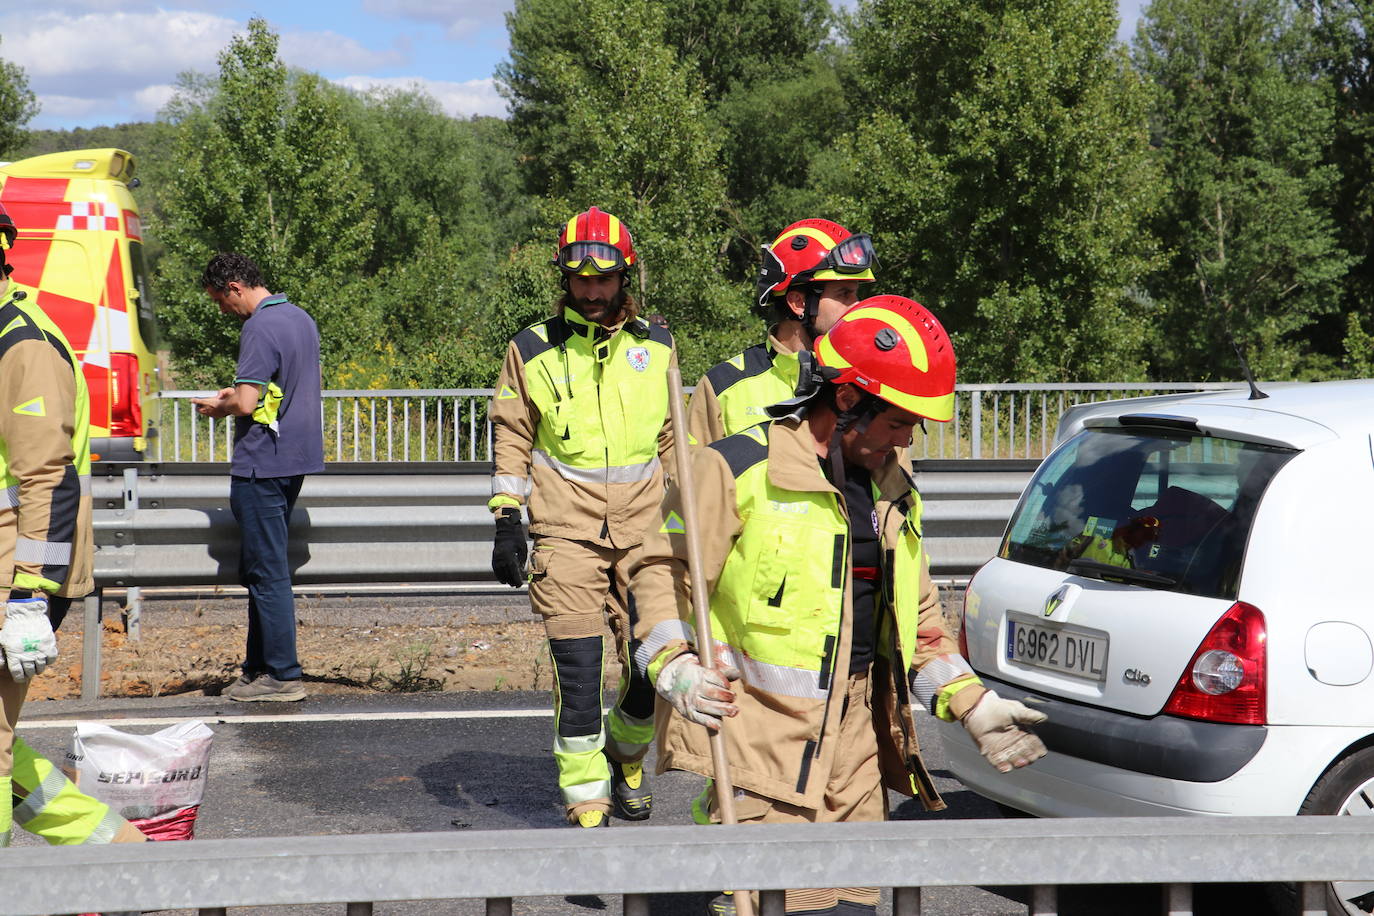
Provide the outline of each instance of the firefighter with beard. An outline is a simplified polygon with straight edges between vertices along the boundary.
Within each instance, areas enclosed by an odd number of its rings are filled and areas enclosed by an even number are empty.
[[[38,755],[14,731],[31,681],[57,658],[56,632],[74,599],[92,590],[93,547],[88,394],[79,363],[58,326],[38,307],[36,292],[11,281],[10,250],[17,240],[17,229],[5,210],[0,209],[0,476],[8,496],[0,508],[0,584],[6,599],[0,610],[0,834],[0,848],[9,844],[12,822],[56,845],[146,841],[146,836],[106,804],[82,793],[48,760]]]
[[[630,232],[615,216],[594,207],[569,219],[558,237],[555,259],[563,291],[554,316],[521,329],[510,341],[491,404],[495,457],[491,508],[496,526],[492,565],[496,579],[516,588],[528,579],[532,610],[544,620],[555,681],[555,757],[566,816],[571,824],[590,828],[608,824],[610,813],[627,820],[648,819],[653,800],[641,762],[654,735],[654,687],[629,664],[628,646],[633,624],[628,579],[646,529],[660,502],[671,457],[667,372],[677,361],[669,331],[640,318],[627,273],[637,260]],[[608,619],[622,667],[617,701],[602,723],[603,639]],[[534,550],[528,559],[521,508],[527,513]]]
[[[651,527],[632,581],[638,601],[636,661],[675,711],[660,734],[659,766],[709,776],[714,772],[707,731],[722,731],[739,823],[812,823],[886,820],[888,788],[920,799],[929,811],[945,808],[919,753],[913,715],[918,710],[964,725],[991,766],[1003,772],[1030,764],[1046,751],[1028,727],[1046,716],[986,689],[964,659],[945,624],[921,537],[921,499],[899,458],[920,419],[947,422],[954,404],[955,359],[949,339],[935,317],[917,302],[899,296],[877,296],[854,305],[801,358],[797,396],[770,408],[773,419],[698,449],[693,457],[694,503],[690,515],[699,540],[717,669],[709,671],[698,662],[680,489],[671,487]],[[878,888],[787,889],[786,911],[829,916],[875,916]],[[723,897],[711,903],[711,913],[732,913],[733,902]]]
[[[768,322],[767,339],[714,366],[701,377],[689,403],[687,423],[691,446],[704,445],[767,420],[766,407],[791,397],[798,380],[798,352],[811,349],[816,338],[830,329],[841,314],[858,301],[861,284],[874,282],[877,259],[870,237],[853,233],[831,220],[812,218],[791,223],[764,249],[756,287],[755,311]]]

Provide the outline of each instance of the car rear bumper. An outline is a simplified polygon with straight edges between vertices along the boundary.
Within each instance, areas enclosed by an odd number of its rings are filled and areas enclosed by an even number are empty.
[[[1048,715],[1050,720],[1035,729],[1050,750],[1088,761],[1153,776],[1196,782],[1219,782],[1234,775],[1253,759],[1265,742],[1268,730],[1265,726],[1226,724],[1192,720],[1166,715],[1143,717],[1124,714],[1059,699],[985,676],[983,683],[1004,698],[1018,700]]]
[[[1145,719],[1068,703],[985,677],[984,685],[1048,713],[1050,721],[1034,729],[1045,739],[1050,754],[1030,766],[1002,775],[985,762],[961,725],[941,722],[938,726],[952,773],[970,789],[997,802],[1039,816],[1293,815],[1329,757],[1314,758],[1329,751],[1330,729],[1299,727],[1219,726],[1261,735],[1258,746],[1237,764],[1233,740],[1221,756],[1231,774],[1211,781],[1176,778],[1178,767],[1158,765],[1161,760],[1175,752],[1179,733],[1202,737],[1212,732],[1151,731],[1148,724],[1165,718],[1188,725],[1199,724],[1164,716]],[[1203,761],[1215,777],[1219,763],[1205,761],[1207,748],[1182,748],[1185,757]],[[1149,745],[1149,739],[1162,733],[1170,742],[1164,747]],[[1114,749],[1110,755],[1096,750],[1088,737]],[[1172,776],[1148,771],[1163,769]]]

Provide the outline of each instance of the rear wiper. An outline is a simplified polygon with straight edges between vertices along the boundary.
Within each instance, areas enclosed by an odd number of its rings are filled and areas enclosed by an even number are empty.
[[[1177,585],[1178,578],[1140,569],[1122,567],[1085,558],[1077,558],[1067,564],[1066,571],[1102,580],[1116,580],[1132,583],[1166,586]]]

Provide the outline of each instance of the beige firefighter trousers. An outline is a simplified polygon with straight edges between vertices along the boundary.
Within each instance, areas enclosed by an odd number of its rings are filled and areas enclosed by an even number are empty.
[[[736,790],[735,810],[738,823],[818,823],[882,821],[887,819],[888,809],[878,761],[878,745],[873,723],[871,679],[867,670],[849,677],[838,739],[839,743],[820,808],[812,809],[795,806],[740,789]],[[785,908],[787,912],[827,909],[844,900],[863,905],[876,906],[880,898],[879,888],[833,888],[790,889],[785,892]],[[712,793],[709,808],[713,822],[719,822],[715,797]],[[755,912],[759,912],[757,897],[755,893]]]

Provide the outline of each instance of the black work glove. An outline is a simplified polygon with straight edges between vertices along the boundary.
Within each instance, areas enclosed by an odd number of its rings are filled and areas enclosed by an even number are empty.
[[[511,506],[500,508],[495,520],[496,529],[492,557],[492,569],[497,580],[513,587],[518,587],[524,582],[527,557],[527,545],[519,509]]]

